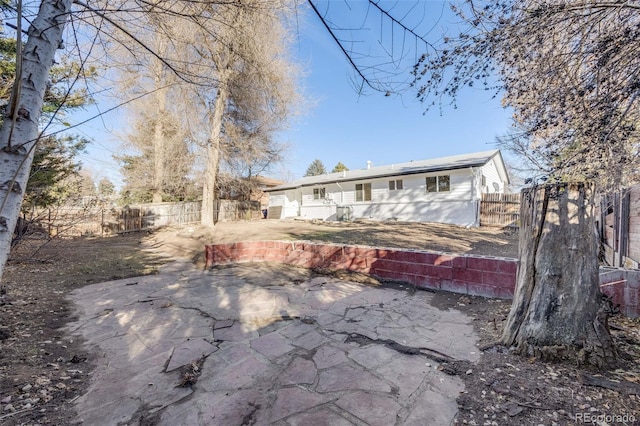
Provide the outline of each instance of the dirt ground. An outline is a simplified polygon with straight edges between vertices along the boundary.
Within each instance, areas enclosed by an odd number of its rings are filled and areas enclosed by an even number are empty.
[[[295,220],[264,220],[247,222],[231,222],[219,223],[215,228],[187,227],[166,229],[154,236],[152,240],[166,254],[173,256],[182,256],[186,253],[194,253],[193,261],[200,262],[204,260],[203,243],[225,243],[241,241],[272,240],[308,240],[328,242],[339,244],[350,244],[438,251],[461,254],[468,253],[517,258],[518,236],[513,232],[495,228],[466,228],[450,225],[431,223],[408,223],[361,221],[348,223],[344,222],[303,221]]]
[[[13,251],[3,281],[3,293],[0,298],[0,425],[34,424],[63,425],[74,424],[73,402],[88,386],[92,369],[92,353],[58,329],[72,319],[72,309],[64,298],[71,290],[88,284],[158,272],[157,266],[177,257],[189,258],[198,265],[204,264],[203,244],[253,240],[315,240],[339,243],[420,249],[510,257],[517,257],[517,235],[494,229],[469,229],[439,224],[369,223],[338,223],[264,220],[252,222],[218,224],[213,230],[190,226],[105,238],[27,240]],[[472,365],[457,364],[444,366],[446,373],[459,375],[465,382],[466,390],[458,399],[460,410],[456,424],[487,425],[558,425],[587,423],[612,424],[640,424],[640,321],[615,317],[611,319],[612,331],[622,361],[619,369],[606,372],[587,371],[571,365],[546,363],[522,358],[503,350],[492,349],[484,352],[480,362]],[[472,317],[475,328],[481,338],[480,347],[499,338],[511,302],[437,292],[433,301],[442,309],[456,309]],[[412,291],[413,287],[392,283],[398,289]]]

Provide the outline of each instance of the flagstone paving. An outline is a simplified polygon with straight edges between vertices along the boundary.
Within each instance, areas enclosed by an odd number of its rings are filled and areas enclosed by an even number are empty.
[[[457,412],[456,397],[464,388],[461,380],[437,370],[439,357],[476,362],[479,357],[470,318],[455,310],[441,310],[431,305],[432,293],[379,286],[371,286],[313,274],[307,270],[275,265],[239,265],[205,271],[193,269],[188,263],[175,262],[162,269],[159,275],[101,283],[77,290],[71,296],[80,313],[77,321],[69,326],[69,332],[81,336],[97,355],[90,390],[75,402],[82,424],[239,425],[403,425],[450,424]]]

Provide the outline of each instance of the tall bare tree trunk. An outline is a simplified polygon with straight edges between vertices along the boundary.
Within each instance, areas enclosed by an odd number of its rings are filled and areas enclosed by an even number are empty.
[[[152,199],[153,203],[162,203],[165,157],[165,146],[164,117],[166,109],[166,103],[167,89],[161,87],[166,84],[165,78],[164,65],[158,58],[153,59],[154,69],[154,77],[156,93],[155,117],[153,147],[154,162],[153,173],[153,190]],[[166,41],[162,35],[158,35],[156,40],[157,44],[157,50],[160,55],[166,54]]]
[[[153,203],[161,203],[163,200],[163,185],[165,158],[164,119],[166,107],[166,89],[161,89],[156,92],[156,97],[157,101],[154,128],[153,151],[154,158],[153,177],[153,191],[152,198]]]
[[[38,14],[28,30],[28,38],[22,57],[22,71],[15,83],[19,89],[15,91],[4,119],[0,135],[0,276],[1,279],[9,255],[12,236],[20,211],[38,136],[38,126],[50,69],[54,62],[55,52],[62,42],[62,34],[71,9],[72,0],[42,0]]]
[[[594,218],[594,186],[589,184],[572,184],[561,183],[543,185],[523,190],[522,194],[519,263],[516,289],[513,303],[502,338],[504,344],[515,347],[522,354],[548,360],[570,359],[582,363],[601,367],[615,364],[617,356],[608,330],[606,305],[599,290],[599,268],[597,256],[598,249]]]
[[[207,148],[207,159],[204,179],[202,203],[201,220],[201,225],[214,226],[215,215],[214,206],[216,191],[217,176],[220,160],[220,140],[222,128],[222,121],[228,97],[227,89],[225,86],[226,79],[224,78],[225,74],[221,72],[219,85],[214,104],[214,110],[210,120],[210,133]]]

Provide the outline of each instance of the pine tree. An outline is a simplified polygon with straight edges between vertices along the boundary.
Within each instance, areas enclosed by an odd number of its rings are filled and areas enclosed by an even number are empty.
[[[325,174],[327,173],[324,165],[319,159],[315,159],[309,166],[304,176],[306,177],[311,176],[315,176]]]
[[[52,205],[61,203],[78,192],[73,178],[79,175],[80,165],[77,159],[78,154],[83,152],[88,142],[86,139],[70,136],[61,138],[50,136],[41,139],[36,146],[34,157],[23,203],[23,210],[35,207],[48,207]]]
[[[332,171],[332,173],[340,172],[349,170],[350,169],[341,162],[338,162],[334,167]]]

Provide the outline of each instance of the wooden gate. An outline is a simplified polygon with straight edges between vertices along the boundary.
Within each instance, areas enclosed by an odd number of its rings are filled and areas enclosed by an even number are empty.
[[[518,228],[520,221],[520,193],[483,193],[480,209],[480,226],[490,226]]]
[[[262,212],[260,208],[260,201],[247,201],[225,200],[217,200],[214,204],[214,213],[215,215],[214,222],[238,221],[249,220],[254,220],[262,218]]]
[[[115,213],[116,217],[113,231],[120,233],[153,229],[163,226],[197,223],[200,221],[201,207],[201,201],[187,202],[163,203],[149,204],[131,205],[118,209]]]

